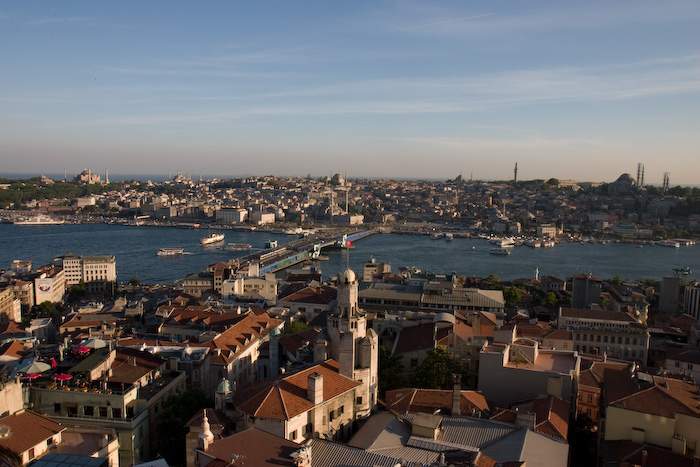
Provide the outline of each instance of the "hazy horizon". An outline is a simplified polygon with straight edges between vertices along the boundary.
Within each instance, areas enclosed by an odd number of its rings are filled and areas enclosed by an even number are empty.
[[[664,173],[669,173],[671,186],[700,184],[700,131],[700,6],[694,0],[593,2],[575,3],[552,1],[445,1],[267,2],[104,2],[40,0],[0,4],[0,27],[6,47],[0,51],[4,71],[0,76],[0,148],[5,173],[78,171],[86,167],[124,173],[222,173],[306,175],[320,176],[347,171],[351,178],[448,179],[459,175],[477,180],[512,180],[516,161],[520,179],[550,178],[612,182],[625,172],[636,178],[637,162],[645,165],[645,185],[662,185]]]

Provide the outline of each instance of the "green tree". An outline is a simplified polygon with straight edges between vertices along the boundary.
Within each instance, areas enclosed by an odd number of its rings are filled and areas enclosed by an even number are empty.
[[[503,293],[506,304],[506,306],[511,307],[517,306],[521,299],[521,293],[517,288],[513,286],[509,286],[504,289]]]
[[[285,330],[285,334],[294,334],[301,331],[305,330],[309,328],[308,324],[302,321],[294,321],[292,322],[287,324]]]
[[[201,409],[213,406],[213,401],[200,390],[191,389],[178,396],[173,397],[163,402],[161,415],[158,420],[156,434],[157,456],[165,459],[170,465],[185,466],[185,441],[188,430],[185,424]]]
[[[79,283],[72,286],[69,293],[69,300],[74,301],[86,297],[88,293],[87,289],[83,280],[81,279]]]
[[[50,301],[46,300],[48,301],[44,301],[38,305],[38,310],[41,316],[52,316],[58,311],[54,303]]]
[[[500,282],[500,278],[498,275],[494,274],[489,274],[485,280],[492,284],[495,284]]]
[[[129,281],[129,284],[135,286],[140,285],[140,280],[137,276],[133,276]]]
[[[391,354],[385,347],[381,346],[379,348],[379,395],[383,398],[386,391],[401,388],[405,386],[405,380],[403,376],[404,370],[404,366],[401,361],[403,356]]]
[[[416,367],[409,381],[412,387],[439,389],[451,389],[453,386],[452,374],[462,372],[457,363],[445,349],[441,347],[437,347],[428,351],[426,357],[421,364]]]
[[[612,284],[616,286],[618,286],[622,285],[623,282],[619,275],[616,275],[611,281]]]

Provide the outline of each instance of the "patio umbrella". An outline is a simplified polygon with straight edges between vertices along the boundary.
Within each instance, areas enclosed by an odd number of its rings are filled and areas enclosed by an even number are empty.
[[[52,380],[53,379],[60,382],[62,386],[63,381],[71,380],[73,377],[72,375],[66,374],[60,374],[52,376]]]
[[[82,343],[81,346],[83,346],[87,347],[91,349],[98,349],[103,348],[107,346],[107,342],[105,340],[98,338],[90,338]]]
[[[51,367],[50,365],[45,363],[34,360],[24,362],[17,367],[17,373],[42,373],[50,369]]]
[[[33,380],[39,378],[41,375],[41,373],[27,373],[21,377],[24,379],[26,379]]]
[[[81,345],[75,349],[76,352],[81,353],[86,353],[91,351],[92,349],[88,347],[84,346]]]
[[[50,362],[51,368],[55,368],[59,365],[58,364],[54,357],[52,357]]]

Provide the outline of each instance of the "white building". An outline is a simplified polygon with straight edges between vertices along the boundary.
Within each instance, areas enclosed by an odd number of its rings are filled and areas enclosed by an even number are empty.
[[[267,224],[275,222],[275,213],[270,213],[257,211],[252,213],[251,218],[251,222],[256,225],[260,225]]]
[[[108,284],[116,282],[116,258],[112,255],[82,256],[78,257],[71,252],[61,257],[56,258],[56,262],[62,266],[65,272],[65,278],[67,287],[80,283],[81,279],[85,284],[89,293],[99,293],[104,292]]]
[[[240,224],[246,221],[248,217],[248,210],[241,208],[234,209],[225,208],[215,211],[215,219],[221,223],[232,224]]]

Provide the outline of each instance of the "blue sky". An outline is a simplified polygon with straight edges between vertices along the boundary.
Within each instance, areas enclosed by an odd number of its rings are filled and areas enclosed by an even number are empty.
[[[76,173],[87,167],[97,172],[165,174],[168,170],[219,175],[324,175],[347,171],[349,177],[452,178],[459,174],[485,180],[510,180],[517,161],[520,179],[545,178],[612,181],[625,171],[636,177],[637,162],[644,163],[647,184],[660,184],[667,171],[672,185],[700,185],[700,4],[696,1],[605,1],[577,2],[545,1],[286,1],[147,2],[41,1],[0,3],[0,142],[3,172]]]

